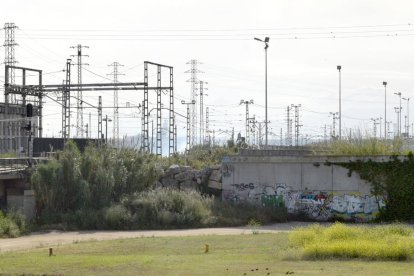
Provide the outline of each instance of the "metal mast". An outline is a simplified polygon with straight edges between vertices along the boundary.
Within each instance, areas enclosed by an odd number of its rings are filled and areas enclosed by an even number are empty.
[[[198,90],[197,85],[199,81],[197,77],[198,72],[199,73],[204,73],[201,71],[197,69],[198,65],[202,63],[194,59],[193,59],[186,63],[191,65],[189,66],[191,66],[190,70],[185,71],[185,73],[190,73],[190,79],[186,81],[191,83],[191,96],[190,98],[192,103],[194,101],[195,104],[192,105],[190,110],[190,114],[191,136],[191,141],[190,146],[192,146],[196,144],[197,138],[197,98],[196,100],[197,93],[196,91]]]
[[[210,146],[210,141],[209,126],[209,107],[206,107],[206,126],[205,131],[206,129],[206,135],[205,139],[207,144]]]
[[[98,140],[101,140],[102,138],[102,96],[99,96],[98,109]]]
[[[86,63],[82,63],[82,56],[89,57],[88,55],[82,55],[82,48],[90,48],[87,46],[83,46],[80,44],[76,45],[78,46],[72,46],[69,48],[77,49],[77,55],[71,55],[71,57],[77,57],[77,63],[72,65],[77,65],[78,68],[77,73],[78,82],[77,101],[77,110],[76,133],[76,137],[84,137],[84,132],[83,107],[83,103],[82,82],[82,66],[85,65],[90,65]]]
[[[249,101],[241,100],[239,105],[244,104],[246,105],[246,120],[245,125],[246,123],[245,130],[245,141],[248,146],[250,142],[250,135],[249,130],[250,126],[249,121],[250,120],[249,115],[249,104],[253,104],[253,100],[252,99]]]
[[[204,88],[204,84],[207,84],[207,82],[200,81],[200,94],[199,92],[200,100],[200,131],[199,136],[200,144],[204,144],[204,109],[203,100],[204,96],[207,96],[207,94],[204,94],[204,90],[207,90],[207,88]]]
[[[123,65],[117,62],[113,62],[112,64],[108,65],[109,66],[113,67],[113,70],[109,75],[113,76],[114,90],[114,95],[113,93],[114,101],[113,99],[114,104],[113,117],[113,135],[114,143],[116,146],[119,141],[119,111],[118,94],[118,90],[116,85],[118,82],[118,76],[124,74],[120,74],[118,70],[118,67],[123,66]]]
[[[11,66],[15,66],[17,62],[15,58],[15,46],[19,45],[15,42],[15,29],[18,28],[14,23],[5,23],[4,27],[5,33],[5,40],[3,45],[5,48],[5,55],[4,64],[7,65]],[[8,83],[12,85],[15,84],[15,72],[13,68],[10,68],[9,73],[9,78]],[[16,103],[16,95],[14,94],[8,94],[5,98],[5,103]]]
[[[301,104],[296,105],[292,104],[291,107],[294,108],[295,120],[295,146],[299,146],[299,130],[302,125],[299,124],[299,109],[301,106]]]
[[[70,138],[70,95],[71,73],[71,59],[67,59],[66,66],[66,74],[65,87],[62,94],[62,138],[66,139]]]

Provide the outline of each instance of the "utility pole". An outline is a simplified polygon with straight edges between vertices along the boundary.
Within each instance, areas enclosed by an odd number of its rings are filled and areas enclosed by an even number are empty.
[[[115,61],[111,64],[107,66],[113,67],[113,70],[109,75],[113,76],[114,90],[114,95],[113,93],[114,101],[113,99],[114,104],[113,117],[113,134],[114,144],[116,145],[119,141],[119,111],[118,94],[118,90],[116,85],[118,82],[118,76],[121,75],[125,75],[120,73],[119,74],[118,67],[123,66],[123,65]]]
[[[15,46],[19,46],[18,45],[15,41],[15,31],[18,27],[13,23],[5,23],[4,26],[5,34],[5,38],[3,46],[5,47],[5,55],[4,64],[7,65],[11,66],[15,66],[17,62],[15,58]],[[9,80],[5,80],[5,82],[7,82],[12,85],[15,84],[15,70],[11,68],[8,75],[9,76]],[[14,94],[8,94],[5,98],[5,104],[9,103],[16,104],[16,95]]]
[[[70,138],[70,95],[71,73],[71,59],[67,59],[65,73],[66,71],[65,87],[62,94],[62,137],[65,141]]]
[[[186,103],[183,99],[181,102],[183,105],[187,105],[187,140],[186,138],[187,142],[186,148],[187,154],[190,150],[191,146],[191,140],[192,140],[190,128],[190,115],[191,117],[190,109],[190,105],[193,106],[195,105],[195,101],[187,102]]]
[[[72,65],[77,65],[77,75],[78,79],[77,80],[78,84],[77,99],[77,111],[76,132],[76,137],[84,137],[84,132],[83,127],[84,129],[83,112],[83,93],[81,87],[82,89],[82,66],[85,65],[90,65],[86,63],[82,63],[82,57],[90,57],[87,55],[82,55],[82,48],[90,48],[87,46],[83,46],[80,44],[76,45],[78,46],[72,46],[69,48],[77,49],[77,55],[71,55],[71,57],[77,57],[77,63],[76,63]]]
[[[202,64],[202,63],[194,59],[191,60],[186,63],[191,65],[190,70],[185,71],[185,73],[190,73],[190,79],[186,81],[191,83],[191,96],[190,98],[191,102],[194,102],[191,107],[190,118],[191,132],[191,146],[195,145],[196,144],[197,134],[197,101],[196,97],[198,88],[197,89],[197,85],[199,81],[197,75],[199,73],[203,73],[202,71],[198,70],[198,65]]]
[[[331,115],[333,120],[332,127],[332,131],[331,135],[334,140],[336,137],[335,128],[336,130],[336,120],[339,119],[338,114],[338,112],[330,112],[330,117]]]
[[[399,96],[399,110],[398,115],[399,113],[398,122],[398,135],[400,138],[402,131],[401,133],[402,123],[401,117],[402,109],[401,103],[402,97],[402,93],[400,92],[396,93],[393,93],[398,96]]]
[[[89,125],[88,129],[89,133],[88,137],[91,138],[92,138],[91,130],[92,126],[91,128],[92,125],[91,112],[89,112],[89,124],[87,125]]]
[[[210,146],[210,142],[212,141],[210,141],[209,126],[209,107],[206,107],[206,135],[205,139],[207,144]]]
[[[102,96],[99,96],[98,109],[98,141],[101,141],[102,137]]]
[[[388,136],[387,127],[387,91],[386,93],[387,82],[385,81],[383,81],[384,91],[385,100],[384,117],[384,138],[386,141]]]
[[[379,124],[378,120],[379,122],[379,118],[373,118],[369,119],[373,122],[373,135],[375,139],[377,136],[377,125]]]
[[[204,114],[203,97],[205,96],[209,96],[206,94],[204,94],[204,90],[206,90],[208,89],[204,87],[204,84],[207,84],[207,82],[199,81],[200,85],[200,90],[199,94],[200,100],[200,119],[199,142],[200,144],[204,144]]]
[[[301,106],[301,104],[296,105],[292,104],[291,107],[294,108],[295,116],[295,145],[296,147],[299,146],[299,129],[302,125],[299,124],[299,109]]]
[[[338,64],[337,69],[339,73],[339,116],[339,140],[341,140],[342,136],[341,137],[342,123],[342,118],[341,97],[341,65],[339,65]]]
[[[246,144],[249,145],[250,143],[249,125],[249,105],[254,103],[252,98],[250,101],[246,101],[242,99],[240,102],[240,105],[245,104],[246,108],[246,113],[245,132],[245,136]]]
[[[393,121],[387,121],[386,124],[386,132],[387,130],[386,135],[387,135],[386,138],[387,140],[389,137],[390,132],[391,134],[390,130],[390,126],[392,122]]]
[[[108,122],[109,122],[113,121],[107,117],[109,116],[105,115],[105,118],[102,120],[105,121],[105,132],[106,130],[105,135],[105,142],[107,145],[108,135]]]
[[[292,146],[292,119],[290,117],[291,106],[287,106],[287,123],[286,140],[286,146]]]
[[[409,137],[409,130],[410,126],[409,119],[409,102],[411,98],[407,97],[408,98],[401,98],[407,102],[407,112],[405,126],[405,131],[408,139]]]
[[[394,107],[394,109],[397,115],[397,137],[400,137],[401,134],[400,129],[400,119],[401,107]]]

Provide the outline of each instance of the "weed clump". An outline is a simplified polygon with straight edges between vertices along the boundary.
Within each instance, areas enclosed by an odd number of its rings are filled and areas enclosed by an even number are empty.
[[[396,224],[372,227],[368,226],[350,226],[340,223],[336,223],[329,227],[324,227],[317,225],[296,229],[289,234],[289,242],[292,247],[296,247],[302,250],[302,255],[304,259],[352,258],[357,258],[373,260],[386,260],[399,261],[406,260],[414,256],[414,244],[413,229],[407,226],[400,224]]]

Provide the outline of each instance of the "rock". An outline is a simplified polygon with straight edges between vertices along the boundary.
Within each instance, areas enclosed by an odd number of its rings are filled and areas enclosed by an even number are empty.
[[[164,178],[160,180],[162,181],[161,182],[163,186],[163,187],[174,188],[178,188],[178,181],[174,179],[168,178]]]
[[[187,180],[181,183],[180,184],[180,189],[197,189],[198,186],[196,182],[191,180]]]
[[[222,181],[221,177],[222,178],[221,172],[218,170],[213,170],[211,173],[210,178],[209,176],[209,180],[212,180],[217,182],[221,182]]]
[[[179,165],[174,164],[169,167],[167,172],[173,175],[179,173],[181,170]]]
[[[192,180],[194,177],[194,173],[191,171],[184,171],[182,172],[177,174],[173,177],[178,181]]]
[[[208,187],[213,189],[217,189],[221,190],[222,188],[222,183],[212,180],[209,180],[208,185]]]

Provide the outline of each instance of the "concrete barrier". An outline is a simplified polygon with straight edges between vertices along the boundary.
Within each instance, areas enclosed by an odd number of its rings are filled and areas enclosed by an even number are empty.
[[[256,154],[227,157],[223,159],[222,168],[222,198],[227,201],[240,202],[246,201],[261,206],[285,206],[290,214],[307,216],[312,219],[323,221],[328,220],[334,217],[355,221],[366,221],[376,217],[380,208],[384,206],[383,200],[372,195],[370,183],[362,180],[358,174],[354,172],[349,176],[348,170],[341,165],[351,161],[364,160],[371,160],[379,162],[385,162],[390,160],[389,156],[362,157],[343,156],[339,157],[325,156],[273,156],[269,154]]]

